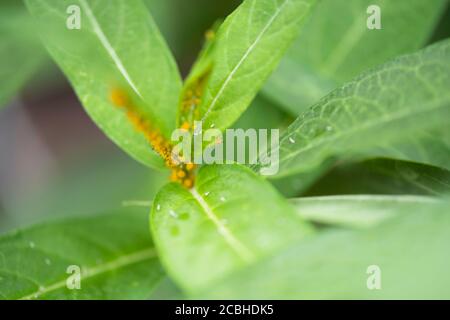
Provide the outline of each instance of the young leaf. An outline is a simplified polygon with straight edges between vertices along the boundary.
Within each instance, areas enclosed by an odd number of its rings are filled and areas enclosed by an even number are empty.
[[[161,166],[162,162],[150,146],[156,144],[153,138],[156,134],[168,138],[175,127],[176,109],[181,82],[177,68],[172,56],[150,15],[141,0],[122,1],[118,0],[31,0],[26,2],[33,15],[40,20],[46,46],[53,57],[69,79],[90,116],[109,137],[132,156],[141,162],[150,166]],[[77,18],[79,18],[79,25],[81,29],[77,30]]]
[[[213,69],[203,93],[200,105],[200,116],[205,128],[212,126],[223,129],[231,125],[248,106],[266,79],[276,66],[287,48],[295,37],[304,19],[315,0],[245,0],[223,23],[218,32],[213,55]]]
[[[322,0],[312,10],[306,21],[301,33],[283,59],[279,67],[269,79],[263,89],[263,93],[277,102],[287,110],[297,115],[332,90],[366,70],[385,62],[399,55],[415,51],[424,46],[431,34],[447,4],[447,0],[426,1],[420,0],[396,0],[392,1],[376,0]],[[367,22],[374,14],[373,5],[380,7],[381,29],[368,29]]]
[[[399,196],[375,195],[344,195],[340,196],[306,197],[302,198],[292,199],[291,202],[296,208],[298,215],[305,220],[317,223],[329,225],[358,228],[363,228],[372,227],[379,224],[387,219],[392,217],[399,212],[405,212],[415,208],[419,205],[430,203],[437,203],[436,198],[421,196],[409,196],[405,195]]]
[[[450,114],[450,39],[431,46],[415,54],[404,56],[366,73],[327,96],[301,115],[281,137],[279,148],[280,152],[279,160],[280,166],[278,177],[308,170],[318,166],[323,160],[333,156],[341,156],[350,157],[368,152],[373,156],[373,149],[400,142],[406,137],[423,134],[424,130],[444,127]]]
[[[127,209],[113,214],[106,214],[87,218],[80,218],[28,228],[0,237],[0,299],[144,299],[149,297],[152,291],[164,276],[146,226],[146,216],[144,212],[131,211]],[[81,271],[80,289],[76,289],[76,272],[79,267]]]
[[[200,168],[195,188],[188,190],[177,184],[172,183],[163,188],[154,200],[150,222],[152,233],[162,261],[171,277],[184,289],[190,291],[197,291],[212,281],[253,262],[311,233],[311,227],[296,216],[291,206],[266,182],[244,167],[237,165],[215,165]]]
[[[227,277],[218,283],[210,286],[210,290],[195,298],[222,299],[446,299],[450,298],[450,277],[448,271],[450,260],[448,249],[450,243],[448,202],[443,203],[420,205],[377,227],[360,231],[328,231],[306,240],[263,261]]]

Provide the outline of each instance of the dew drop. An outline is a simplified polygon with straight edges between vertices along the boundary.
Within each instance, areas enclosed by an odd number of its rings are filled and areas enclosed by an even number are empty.
[[[45,287],[43,286],[39,286],[39,292],[41,292],[45,290]]]
[[[295,140],[291,137],[289,137],[289,142],[293,144],[295,143]]]
[[[45,260],[45,264],[47,265],[51,265],[51,260],[47,258]]]
[[[35,247],[35,243],[32,241],[30,241],[29,244],[30,248],[34,249],[33,248]]]
[[[171,210],[173,209],[169,210],[169,215],[174,218],[178,218],[178,214],[173,210]]]
[[[158,212],[161,208],[160,204],[157,204],[156,209]]]
[[[206,192],[205,191],[204,196],[208,196],[210,194],[209,190],[208,192]]]
[[[210,128],[214,128],[215,124],[212,124],[211,123]]]
[[[220,199],[223,203],[224,202],[227,200],[222,196],[221,195]]]
[[[331,131],[333,128],[331,126],[327,126],[326,129],[327,131]]]

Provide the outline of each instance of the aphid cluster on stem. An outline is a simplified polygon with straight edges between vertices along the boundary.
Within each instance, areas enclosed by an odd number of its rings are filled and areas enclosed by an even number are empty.
[[[181,128],[186,128],[189,130],[193,129],[192,126],[193,123],[200,118],[200,112],[199,107],[202,101],[201,99],[203,94],[204,88],[210,74],[210,67],[209,69],[204,70],[202,74],[189,82],[183,91],[182,97],[180,105],[180,119]]]
[[[196,167],[194,164],[190,163],[183,163],[179,165],[179,166],[172,169],[170,180],[173,181],[181,183],[184,187],[189,188],[193,187],[195,180],[195,171]]]
[[[133,127],[144,135],[154,151],[158,153],[164,160],[167,167],[171,169],[171,181],[178,182],[187,188],[193,187],[195,180],[195,165],[191,163],[184,163],[181,161],[175,161],[172,157],[172,151],[173,147],[170,142],[165,139],[158,129],[153,126],[149,121],[144,119],[140,114],[130,98],[125,91],[115,88],[110,92],[110,99],[115,106],[124,110],[128,120],[132,123]],[[191,128],[187,125],[183,125],[181,129],[187,130]]]

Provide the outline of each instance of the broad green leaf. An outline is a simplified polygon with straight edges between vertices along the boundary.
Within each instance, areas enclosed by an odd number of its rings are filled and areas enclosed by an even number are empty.
[[[349,194],[412,195],[439,196],[444,196],[450,192],[450,171],[436,167],[402,161],[387,159],[375,159],[358,163],[348,163],[337,166],[305,192],[296,195],[311,196],[345,194]]]
[[[322,0],[312,10],[306,21],[301,33],[263,89],[263,93],[278,102],[287,110],[297,115],[332,90],[366,70],[385,62],[399,55],[417,50],[426,44],[448,1],[444,0],[425,1],[418,0]],[[367,26],[367,19],[372,15],[367,13],[368,7],[376,4],[381,9],[381,30],[370,30]]]
[[[212,126],[223,129],[231,125],[248,106],[266,79],[276,66],[284,53],[295,37],[314,0],[245,0],[223,23],[218,32],[213,55],[213,69],[202,95],[202,100],[199,106],[200,116],[205,128]]]
[[[29,79],[38,69],[44,60],[45,53],[33,31],[31,22],[29,16],[21,2],[15,2],[8,1],[0,3],[0,36],[1,40],[0,45],[0,108],[4,106],[19,92]]]
[[[432,197],[399,195],[400,196],[374,195],[344,195],[340,196],[307,197],[301,198],[291,199],[291,203],[295,205],[298,215],[305,220],[320,224],[358,228],[363,228],[372,227],[396,215],[399,211],[403,212],[414,209],[418,205],[429,203],[435,203],[439,201]]]
[[[405,137],[398,143],[391,145],[388,143],[372,150],[366,157],[375,157],[379,156],[393,159],[411,161],[444,168],[450,171],[450,127],[446,124],[433,129],[420,132],[413,136],[409,136]]]
[[[377,227],[364,230],[328,231],[301,242],[268,258],[261,262],[227,277],[218,283],[212,284],[207,292],[197,297],[212,299],[219,298],[248,299],[450,299],[450,277],[449,272],[450,256],[447,251],[450,244],[450,227],[449,202],[416,206],[416,209],[408,209],[397,217],[389,220]],[[373,284],[374,269],[378,267],[380,272],[381,290],[369,290],[368,285]]]
[[[296,120],[280,138],[279,157],[280,168],[278,176],[283,176],[312,169],[331,156],[351,157],[356,155],[360,156],[367,152],[372,155],[374,149],[403,142],[413,135],[419,139],[424,130],[446,127],[450,112],[450,41],[447,40],[431,46],[417,53],[396,59],[364,74],[330,94],[299,116]]]
[[[149,297],[152,291],[164,276],[148,232],[146,213],[122,209],[116,213],[73,219],[36,226],[17,231],[0,237],[0,299],[144,299]],[[67,273],[69,266],[78,266],[82,271],[81,276],[80,289],[67,289],[67,280],[74,273]]]
[[[284,196],[293,197],[301,195],[306,192],[316,194],[356,193],[405,194],[421,194],[432,195],[441,194],[449,189],[450,177],[449,169],[450,137],[448,127],[437,130],[429,130],[420,135],[402,138],[401,143],[388,144],[384,147],[378,147],[364,154],[362,159],[348,159],[349,164],[335,159],[330,159],[315,169],[279,179],[275,176],[271,181]],[[381,160],[376,157],[389,158]],[[369,161],[358,162],[368,158]],[[356,174],[358,179],[353,179]]]
[[[218,279],[235,270],[243,267],[311,233],[311,227],[296,216],[292,207],[269,184],[246,168],[238,165],[216,165],[202,167],[198,174],[195,188],[188,190],[175,183],[169,184],[161,190],[154,200],[150,223],[153,236],[161,260],[172,279],[184,289],[191,292],[199,290],[212,281]]]
[[[123,1],[119,0],[30,0],[26,2],[33,15],[39,20],[48,50],[69,79],[82,103],[91,117],[104,132],[123,149],[139,161],[150,166],[162,166],[162,161],[152,149],[148,140],[149,132],[158,132],[167,138],[175,127],[177,103],[181,82],[177,67],[169,50],[145,6],[140,0]],[[65,11],[74,4],[80,8],[81,30],[71,30],[66,27],[67,20],[71,15]],[[118,100],[126,100],[126,106],[121,108],[117,107]],[[111,94],[119,89],[119,98],[111,99]],[[146,123],[144,130],[135,123]]]

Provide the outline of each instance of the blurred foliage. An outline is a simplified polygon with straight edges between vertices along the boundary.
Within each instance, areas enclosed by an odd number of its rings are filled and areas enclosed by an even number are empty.
[[[5,0],[0,5],[0,84],[0,108],[5,106],[16,94],[22,88],[43,62],[45,58],[45,53],[36,36],[29,15],[21,1]]]

